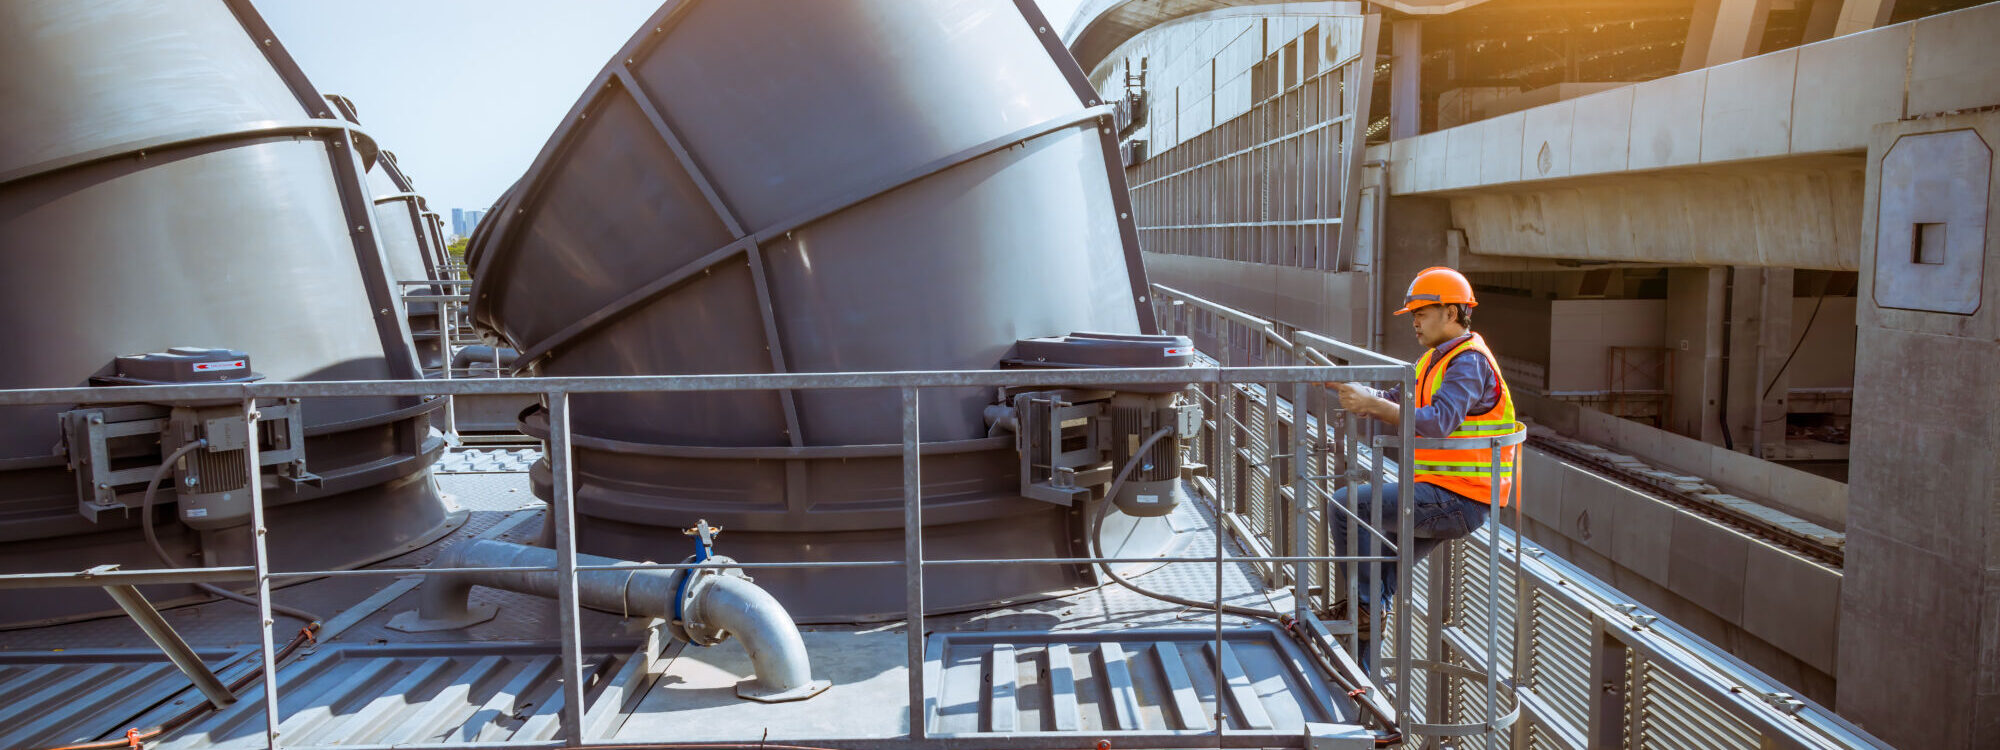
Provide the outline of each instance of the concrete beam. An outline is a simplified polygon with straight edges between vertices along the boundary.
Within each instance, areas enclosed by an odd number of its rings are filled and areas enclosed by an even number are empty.
[[[1887,24],[1892,16],[1895,0],[1814,0],[1804,29],[1803,42],[1810,43],[1878,27]]]
[[[1392,52],[1390,98],[1390,138],[1395,139],[1414,137],[1421,131],[1422,111],[1421,71],[1422,67],[1422,22],[1414,20],[1399,20],[1392,25]]]
[[[1680,70],[1685,72],[1735,61],[1758,54],[1770,8],[1770,0],[1695,0]]]
[[[1840,12],[1833,31],[1833,36],[1841,36],[1871,29],[1886,25],[1892,16],[1896,0],[1846,0],[1840,4]]]
[[[1452,195],[1450,199],[1452,223],[1466,233],[1466,250],[1479,255],[1681,265],[1744,266],[1857,270],[1864,181],[1863,162],[1857,157],[1824,157],[1816,159],[1674,172],[1573,179],[1521,189]]]

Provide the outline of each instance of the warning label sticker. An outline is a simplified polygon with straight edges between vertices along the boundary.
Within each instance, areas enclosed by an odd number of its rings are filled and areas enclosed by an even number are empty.
[[[193,364],[194,371],[222,371],[243,369],[247,367],[247,361],[242,359],[227,361],[203,362]]]
[[[1165,347],[1164,354],[1168,356],[1179,356],[1192,354],[1194,347]]]

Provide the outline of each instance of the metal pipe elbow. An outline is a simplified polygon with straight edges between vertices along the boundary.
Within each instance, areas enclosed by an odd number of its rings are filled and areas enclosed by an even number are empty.
[[[705,576],[697,582],[684,615],[688,632],[724,638],[732,634],[739,638],[752,660],[754,677],[737,684],[738,697],[765,702],[797,701],[815,696],[830,687],[830,681],[812,679],[810,662],[803,639],[789,614],[775,598],[746,578],[729,575]]]

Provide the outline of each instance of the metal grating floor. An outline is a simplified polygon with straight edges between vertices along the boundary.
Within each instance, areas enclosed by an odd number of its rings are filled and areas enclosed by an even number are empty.
[[[1253,619],[1224,615],[1223,691],[1216,690],[1215,616],[1109,586],[975,612],[929,618],[932,731],[973,736],[996,731],[1114,734],[1135,729],[1201,731],[1213,725],[1219,694],[1227,730],[1297,737],[1304,722],[1344,722],[1332,692],[1288,638]],[[285,745],[526,741],[554,737],[560,699],[552,601],[482,588],[473,597],[501,605],[501,617],[466,630],[413,634],[387,629],[388,618],[412,606],[420,575],[323,579],[287,587],[276,598],[331,614],[326,635],[280,668],[280,735]],[[888,737],[906,733],[905,638],[902,623],[803,627],[817,675],[836,687],[807,702],[771,705],[737,700],[733,685],[750,674],[748,658],[735,640],[712,648],[669,646],[658,659],[646,658],[647,622],[586,610],[582,622],[587,660],[588,737],[639,741],[769,738]],[[115,618],[0,635],[0,747],[33,747],[119,737],[130,727],[154,725],[201,698],[127,620]],[[441,488],[472,517],[446,540],[375,567],[421,567],[448,545],[479,536],[531,543],[540,527],[542,504],[529,492],[526,474],[487,453],[456,458],[438,478]],[[212,663],[228,662],[224,678],[253,667],[257,630],[249,608],[218,602],[169,610],[166,617]],[[235,704],[167,737],[160,748],[264,746],[261,685]],[[1199,600],[1216,595],[1216,565],[1179,562],[1132,577],[1145,586]],[[1289,611],[1285,592],[1266,592],[1252,565],[1222,565],[1222,597],[1232,604]],[[1198,502],[1179,508],[1171,521],[1187,542],[1176,554],[1202,556],[1215,552],[1214,518]]]

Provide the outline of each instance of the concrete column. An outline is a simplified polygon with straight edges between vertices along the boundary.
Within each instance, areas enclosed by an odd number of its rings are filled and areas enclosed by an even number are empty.
[[[1734,61],[1758,54],[1769,12],[1770,0],[1695,0],[1680,70],[1684,72]]]
[[[1419,135],[1421,128],[1422,107],[1421,96],[1422,40],[1422,21],[1400,20],[1392,25],[1393,57],[1391,71],[1390,122],[1390,139],[1402,139]]]
[[[1720,394],[1722,379],[1722,336],[1728,268],[1671,268],[1668,273],[1668,304],[1664,346],[1672,353],[1671,404],[1665,426],[1676,433],[1715,444],[1721,444]]]
[[[1415,339],[1408,316],[1393,316],[1393,311],[1401,308],[1405,294],[1415,275],[1427,267],[1447,265],[1447,239],[1451,225],[1450,203],[1443,199],[1410,196],[1390,198],[1383,228],[1383,262],[1373,282],[1379,284],[1382,327],[1382,339],[1379,350],[1399,358],[1414,361],[1423,349]]]
[[[1803,42],[1809,43],[1879,27],[1888,23],[1894,8],[1895,0],[1814,0],[1804,31]]]
[[[1783,444],[1786,390],[1779,372],[1790,346],[1793,275],[1791,268],[1737,267],[1731,269],[1726,380],[1728,432],[1725,441],[1738,451],[1759,457],[1778,454],[1770,447]]]
[[[1850,495],[1837,665],[1839,713],[1898,748],[2000,748],[2000,390],[1992,373],[2000,372],[2000,225],[1994,144],[2000,144],[2000,111],[1879,124],[1871,138],[1861,261]]]

